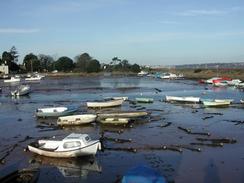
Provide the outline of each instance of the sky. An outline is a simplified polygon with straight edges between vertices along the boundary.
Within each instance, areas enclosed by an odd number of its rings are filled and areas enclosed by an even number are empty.
[[[73,59],[77,55],[87,52],[93,57],[104,63],[109,63],[113,57],[118,57],[122,59],[127,59],[131,63],[137,63],[141,65],[169,65],[220,62],[244,62],[244,0],[43,0],[39,1],[33,0],[0,0],[0,53],[7,51],[14,45],[17,49],[20,56],[18,61],[21,63],[25,55],[30,53],[51,55],[56,59],[62,56],[67,56]]]

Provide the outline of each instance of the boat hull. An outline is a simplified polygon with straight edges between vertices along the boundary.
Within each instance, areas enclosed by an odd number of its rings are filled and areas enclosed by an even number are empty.
[[[59,117],[57,121],[57,124],[61,126],[75,125],[79,125],[91,123],[95,121],[97,116],[92,114],[86,114],[84,115],[77,115],[69,116]]]
[[[136,100],[135,98],[136,102],[141,103],[153,103],[154,99],[153,101],[153,98],[136,98]]]
[[[122,99],[118,99],[120,100],[116,100],[101,102],[87,102],[87,107],[92,108],[100,108],[113,107],[122,105],[122,104],[124,100]]]
[[[97,152],[97,150],[101,148],[101,145],[99,141],[97,141],[93,143],[88,145],[88,146],[77,149],[72,150],[68,151],[51,151],[45,150],[35,147],[31,145],[28,145],[28,148],[30,151],[39,155],[50,157],[61,158],[71,158],[83,156],[95,155]]]
[[[65,111],[59,112],[36,112],[36,117],[55,117],[64,116],[72,114],[78,110],[77,108],[73,109],[69,109]]]
[[[115,117],[126,118],[134,118],[143,117],[148,115],[148,112],[142,111],[136,111],[134,112],[119,112],[107,113],[103,113],[97,114],[98,117],[103,118],[111,118]]]
[[[103,124],[120,125],[126,124],[130,121],[129,120],[128,118],[107,118],[105,119],[100,119],[99,122]]]
[[[203,105],[206,107],[228,107],[230,105],[230,101],[218,101],[220,102],[212,101],[203,101]]]
[[[170,96],[166,96],[166,101],[169,102],[175,102],[190,103],[198,103],[200,102],[200,98],[196,97],[182,97]]]

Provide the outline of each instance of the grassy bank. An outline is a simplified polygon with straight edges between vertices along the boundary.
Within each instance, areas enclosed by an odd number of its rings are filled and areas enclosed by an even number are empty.
[[[137,73],[129,72],[121,72],[115,71],[117,72],[102,72],[92,73],[76,72],[66,72],[50,73],[45,74],[50,77],[68,77],[75,76],[86,77],[103,76],[107,76],[111,75],[118,76],[133,76],[137,75]]]
[[[239,79],[244,80],[244,69],[217,69],[219,70],[213,69],[174,69],[167,72],[170,72],[179,74],[183,74],[185,78],[190,79],[197,79],[195,80],[202,79],[207,79],[213,77],[219,76],[220,77],[229,77],[233,79]]]

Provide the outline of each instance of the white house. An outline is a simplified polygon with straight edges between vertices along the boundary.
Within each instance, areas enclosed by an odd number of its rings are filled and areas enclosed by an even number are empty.
[[[2,64],[1,66],[0,64],[0,73],[7,74],[9,74],[9,69],[7,65]]]

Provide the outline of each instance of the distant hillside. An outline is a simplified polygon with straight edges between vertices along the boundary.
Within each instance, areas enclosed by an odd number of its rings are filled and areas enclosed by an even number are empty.
[[[180,69],[191,68],[193,69],[202,68],[206,69],[221,68],[219,69],[224,68],[222,69],[230,68],[237,69],[244,68],[244,62],[240,62],[236,63],[214,63],[198,64],[193,64],[177,65],[175,67],[176,69]]]

